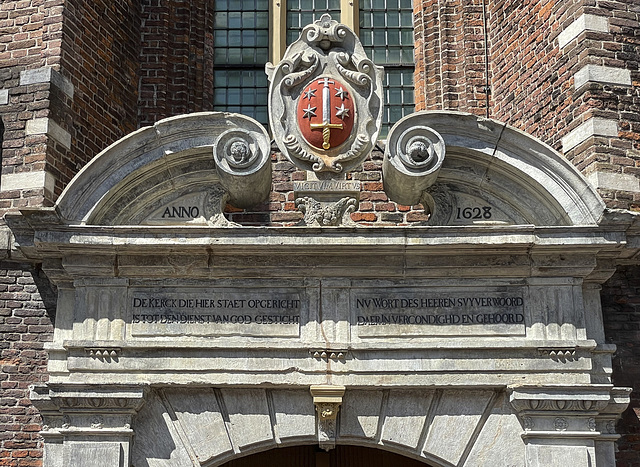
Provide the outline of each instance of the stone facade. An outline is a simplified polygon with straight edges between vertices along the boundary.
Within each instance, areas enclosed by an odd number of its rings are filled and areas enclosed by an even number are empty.
[[[0,114],[4,125],[0,187],[0,209],[5,213],[22,207],[52,206],[76,172],[107,146],[138,128],[178,114],[211,109],[212,67],[210,1],[123,1],[97,2],[32,0],[3,2],[0,8]],[[635,0],[607,1],[594,0],[494,1],[480,2],[414,0],[416,43],[416,110],[461,110],[494,118],[532,134],[562,153],[595,185],[608,207],[637,210],[640,193],[638,177],[640,128],[638,124],[638,9]],[[40,465],[41,442],[34,424],[40,423],[35,409],[28,402],[27,384],[47,380],[42,343],[52,339],[50,320],[55,312],[50,299],[55,292],[40,269],[24,262],[25,258],[5,241],[7,261],[1,266],[8,288],[2,291],[2,425],[8,424],[3,434],[0,465]],[[632,368],[637,359],[637,262],[627,260],[602,288],[604,326],[607,342],[617,344],[613,380],[617,386],[638,387]],[[383,190],[382,170],[384,146],[379,148],[350,177],[361,182],[360,205],[350,218],[363,226],[405,226],[427,221],[422,206],[396,204]],[[294,183],[306,177],[275,149],[272,153],[273,183],[268,202],[247,209],[226,206],[226,218],[246,226],[292,226],[304,216],[295,206]],[[637,408],[637,394],[633,392],[632,403],[617,430],[625,435],[619,443],[618,466],[632,466],[639,462],[636,434],[640,425],[633,408]]]

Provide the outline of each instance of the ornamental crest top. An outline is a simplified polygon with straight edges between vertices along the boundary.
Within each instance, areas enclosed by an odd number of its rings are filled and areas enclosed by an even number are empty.
[[[269,119],[274,138],[281,151],[289,160],[302,169],[318,172],[342,173],[356,166],[367,156],[374,146],[380,130],[382,115],[382,67],[375,66],[367,57],[361,44],[354,32],[325,14],[320,19],[304,28],[299,39],[289,46],[281,62],[276,66],[267,63],[266,71],[270,82],[269,93]]]

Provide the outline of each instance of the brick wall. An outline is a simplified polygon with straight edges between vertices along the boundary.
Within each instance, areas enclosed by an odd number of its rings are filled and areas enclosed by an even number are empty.
[[[52,106],[50,111],[53,118],[64,126],[72,135],[71,149],[66,150],[58,145],[50,149],[50,169],[56,180],[56,196],[63,189],[77,171],[104,148],[137,128],[138,72],[138,57],[140,34],[140,2],[133,0],[66,0],[64,13],[63,40],[61,47],[61,71],[74,86],[73,98],[64,105]]]
[[[37,411],[31,405],[29,399],[29,385],[47,381],[47,353],[44,349],[44,343],[51,340],[53,328],[51,320],[53,292],[42,272],[27,264],[0,262],[0,466],[35,467],[42,465],[42,442],[38,432],[41,428],[41,419]]]
[[[638,70],[640,35],[639,14],[636,0],[611,1],[591,0],[558,1],[554,0],[498,0],[491,3],[488,28],[491,57],[492,104],[491,116],[531,133],[565,154],[597,187],[609,207],[633,209],[639,207],[640,128],[638,112],[640,108],[640,77]],[[576,36],[566,35],[570,30],[578,32]]]
[[[563,27],[572,23],[581,13],[580,1],[532,0],[518,1],[500,0],[492,3],[489,26],[492,80],[492,117],[507,122],[540,138],[560,151],[559,142],[567,123],[567,118],[571,113],[572,98],[570,87],[570,70],[578,60],[575,54],[561,54],[555,40]]]
[[[34,0],[30,2],[9,0],[0,3],[0,88],[0,115],[5,125],[2,159],[2,175],[44,171],[46,162],[47,144],[47,135],[26,135],[27,121],[48,116],[51,97],[48,83],[20,86],[21,72],[48,66],[59,67],[62,35],[62,13],[64,0],[38,1]],[[44,187],[22,190],[17,187],[8,191],[4,189],[0,194],[0,210],[31,205],[36,206],[53,202],[53,194],[45,191]]]
[[[164,118],[185,113],[209,110],[213,109],[213,0],[143,0],[142,8],[140,66],[140,85],[139,118],[141,126],[150,125]]]
[[[131,0],[85,2],[80,0],[4,1],[0,6],[0,114],[5,126],[2,160],[2,179],[0,183],[0,214],[8,209],[29,206],[51,205],[75,173],[103,148],[137,128],[137,102],[139,22],[138,2]]]
[[[585,13],[607,18],[610,31],[601,33],[586,33],[584,43],[580,51],[580,61],[577,69],[587,65],[626,72],[628,76],[622,77],[626,84],[589,82],[574,91],[575,108],[585,112],[575,112],[576,118],[568,124],[570,131],[591,117],[617,122],[617,135],[612,137],[596,135],[567,153],[568,158],[575,158],[581,161],[576,164],[587,175],[593,172],[613,173],[618,174],[619,183],[608,184],[598,190],[610,207],[640,210],[640,190],[631,193],[621,188],[627,184],[640,179],[640,49],[640,11],[637,0],[585,2]]]
[[[435,2],[431,0],[414,1],[416,71],[415,77],[416,89],[416,110],[456,110],[469,112],[480,115],[487,115],[487,99],[486,88],[487,82],[484,25],[486,15],[482,0],[455,0],[444,2]]]

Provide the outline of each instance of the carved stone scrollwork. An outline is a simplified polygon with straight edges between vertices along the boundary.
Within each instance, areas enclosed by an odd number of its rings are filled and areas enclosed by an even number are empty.
[[[214,143],[213,154],[216,165],[216,170],[220,179],[220,185],[227,194],[227,201],[238,207],[249,207],[265,199],[270,191],[271,182],[270,143],[268,136],[264,130],[256,124],[254,128],[232,128],[221,133]],[[218,223],[217,219],[214,223]]]
[[[454,212],[454,207],[458,204],[455,194],[451,192],[447,186],[436,183],[423,192],[422,196],[420,201],[424,208],[425,212],[429,214],[429,220],[415,225],[450,225]]]
[[[383,163],[383,179],[385,191],[389,198],[399,203],[407,205],[414,205],[420,203],[424,193],[436,180],[445,157],[445,144],[441,135],[431,128],[420,123],[420,114],[412,114],[398,121],[390,130]]]
[[[374,65],[368,58],[357,36],[346,26],[335,21],[328,15],[323,15],[320,19],[304,28],[299,39],[289,46],[282,60],[277,66],[267,63],[266,70],[270,82],[269,93],[270,125],[275,141],[285,157],[301,169],[338,174],[342,174],[361,163],[375,145],[380,130],[382,115],[382,68]]]
[[[319,226],[323,227],[328,226],[353,226],[357,225],[350,219],[350,214],[356,210],[359,202],[354,198],[350,197],[344,197],[334,203],[324,203],[310,197],[302,197],[295,200],[296,207],[304,214],[304,224],[308,226]]]
[[[319,446],[326,451],[335,448],[337,416],[341,405],[345,390],[345,386],[322,385],[310,386],[310,388],[317,415],[317,430]]]
[[[218,227],[237,227],[237,224],[228,220],[223,213],[230,197],[229,193],[224,189],[218,186],[212,186],[208,188],[204,204],[204,215],[200,218],[194,219],[191,223],[195,224],[200,223],[204,220],[209,226]]]

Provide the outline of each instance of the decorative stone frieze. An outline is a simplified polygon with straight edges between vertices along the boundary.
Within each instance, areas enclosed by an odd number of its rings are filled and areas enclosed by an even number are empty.
[[[117,347],[88,347],[84,350],[89,356],[100,361],[113,362],[117,361],[121,351],[121,348]]]
[[[576,349],[572,347],[553,347],[551,348],[539,348],[538,351],[541,355],[549,357],[554,360],[563,362],[572,361],[576,359]]]

